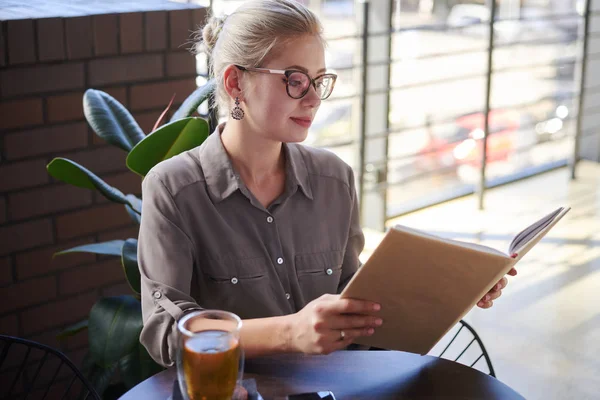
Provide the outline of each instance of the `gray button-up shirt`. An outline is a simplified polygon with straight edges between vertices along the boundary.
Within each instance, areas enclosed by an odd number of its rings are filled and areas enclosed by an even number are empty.
[[[162,365],[172,365],[176,357],[176,320],[189,310],[204,308],[232,311],[243,319],[279,316],[296,312],[324,293],[340,293],[359,266],[359,255],[364,245],[364,237],[359,224],[359,213],[353,173],[351,168],[331,152],[296,144],[285,144],[286,178],[284,193],[266,208],[253,196],[232,166],[217,130],[201,146],[164,161],[153,168],[143,180],[143,206],[138,248],[138,258],[142,281],[141,295],[144,326],[140,339],[153,358]]]

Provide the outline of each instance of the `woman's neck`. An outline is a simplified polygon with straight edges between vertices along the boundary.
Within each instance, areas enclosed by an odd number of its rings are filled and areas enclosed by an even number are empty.
[[[259,134],[242,131],[240,124],[232,123],[226,124],[221,134],[221,141],[230,158],[235,169],[239,172],[246,184],[258,184],[259,186],[274,177],[280,176],[285,168],[285,160],[281,142],[265,139]]]

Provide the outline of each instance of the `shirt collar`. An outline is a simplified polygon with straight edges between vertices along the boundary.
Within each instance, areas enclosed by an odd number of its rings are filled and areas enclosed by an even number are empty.
[[[221,124],[217,128],[206,140],[203,145],[199,147],[199,157],[210,195],[214,202],[220,202],[242,187],[243,183],[240,179],[239,174],[235,171],[221,140],[220,134],[225,124]],[[299,186],[306,197],[312,200],[313,198],[307,166],[298,145],[283,143],[286,159],[286,190],[294,190]]]

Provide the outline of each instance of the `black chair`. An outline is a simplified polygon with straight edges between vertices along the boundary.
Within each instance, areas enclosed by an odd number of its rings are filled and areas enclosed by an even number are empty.
[[[77,367],[61,352],[51,347],[29,340],[4,335],[0,335],[1,350],[0,355],[0,399],[66,399],[84,399],[102,400],[99,395]]]
[[[491,376],[496,377],[496,375],[489,355],[482,341],[476,331],[466,322],[461,319],[455,328],[456,332],[452,336],[453,330],[451,330],[445,339],[451,338],[448,343],[443,338],[440,342],[437,347],[445,345],[444,349],[437,356],[441,358],[451,359],[474,368],[477,363],[483,358],[487,366],[487,373]]]

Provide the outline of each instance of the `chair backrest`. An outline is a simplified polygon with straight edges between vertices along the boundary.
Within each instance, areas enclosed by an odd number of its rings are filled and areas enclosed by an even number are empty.
[[[29,340],[0,334],[0,399],[20,400],[47,399],[85,399],[102,400],[99,395],[77,367],[60,351],[51,347]]]
[[[433,348],[430,354],[435,355],[441,358],[449,359],[481,370],[482,364],[487,366],[482,370],[495,378],[496,376],[490,357],[482,341],[476,331],[466,322],[462,320]]]

